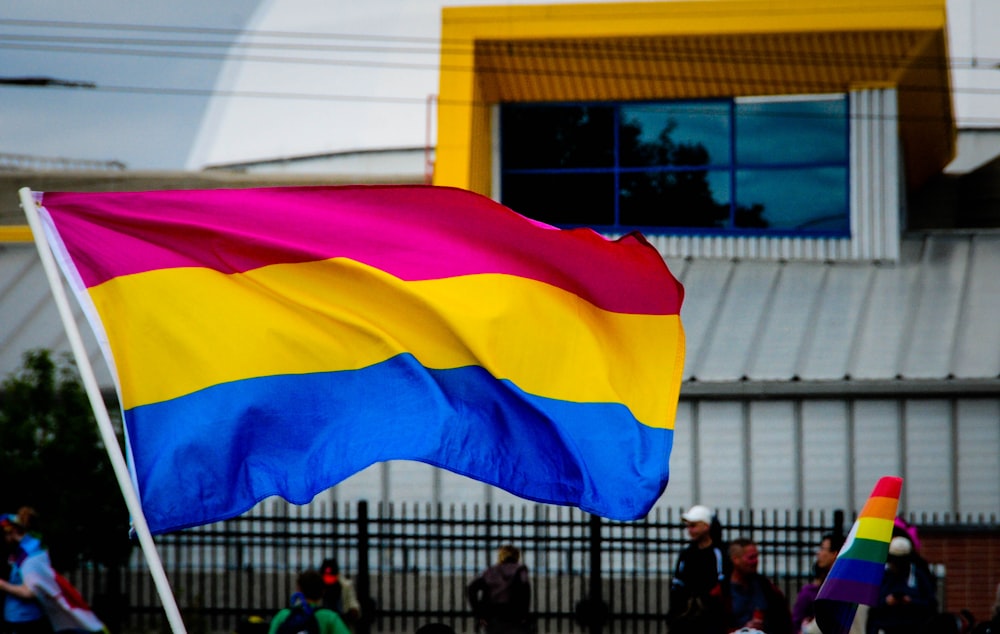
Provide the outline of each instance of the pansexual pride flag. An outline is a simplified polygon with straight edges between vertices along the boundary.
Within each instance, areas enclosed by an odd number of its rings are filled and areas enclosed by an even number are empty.
[[[849,631],[859,604],[872,605],[877,604],[902,485],[902,478],[887,476],[880,478],[850,532],[817,596],[816,607],[816,621],[824,634],[845,634]]]
[[[151,532],[159,533],[233,517],[273,494],[299,504],[374,463],[394,459],[416,460],[484,481],[531,500],[570,505],[617,520],[643,517],[665,488],[684,349],[680,310],[683,291],[655,249],[637,234],[613,242],[587,229],[561,230],[531,221],[484,197],[454,188],[413,187],[320,187],[121,193],[35,193],[47,237],[90,317],[118,382],[133,477]]]

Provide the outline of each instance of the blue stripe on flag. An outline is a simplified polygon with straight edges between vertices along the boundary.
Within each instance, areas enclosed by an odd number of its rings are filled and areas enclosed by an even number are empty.
[[[674,432],[639,424],[621,403],[573,403],[527,394],[508,381],[499,381],[478,366],[428,371],[412,355],[403,354],[363,370],[256,378],[216,386],[171,401],[134,408],[125,413],[131,450],[144,511],[152,533],[160,533],[220,520],[243,513],[268,496],[279,495],[298,505],[310,501],[316,494],[379,461],[404,459],[420,461],[502,487],[516,495],[537,501],[579,505],[583,510],[614,519],[627,520],[643,517],[667,484],[666,466]]]

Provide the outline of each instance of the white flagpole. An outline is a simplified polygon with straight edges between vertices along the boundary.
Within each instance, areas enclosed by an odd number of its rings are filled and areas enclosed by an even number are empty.
[[[173,633],[186,634],[186,630],[146,520],[137,494],[133,487],[128,468],[114,431],[113,426],[66,295],[53,254],[44,236],[44,230],[30,189],[26,187],[19,190],[21,206],[26,215],[48,280],[97,422],[103,442],[110,459],[142,549]]]

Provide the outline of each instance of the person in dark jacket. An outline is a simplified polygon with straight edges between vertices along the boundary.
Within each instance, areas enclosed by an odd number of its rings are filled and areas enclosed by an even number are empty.
[[[528,634],[530,630],[530,586],[528,569],[520,560],[520,552],[515,546],[505,545],[498,549],[497,562],[475,577],[467,586],[467,596],[477,622],[477,628],[488,634]]]
[[[669,634],[723,634],[729,631],[725,617],[729,594],[729,561],[722,548],[720,531],[713,529],[714,517],[710,509],[701,505],[695,505],[682,515],[690,542],[679,555],[671,581],[667,621]]]
[[[879,596],[879,602],[870,609],[867,627],[868,634],[908,634],[919,631],[938,611],[935,580],[927,568],[916,559],[912,542],[906,537],[898,536],[891,539]]]
[[[757,546],[753,540],[746,538],[738,538],[729,545],[729,553],[732,564],[732,571],[730,580],[731,606],[730,627],[734,630],[741,628],[759,629],[769,634],[793,634],[792,621],[787,599],[779,588],[770,579],[758,573],[759,555]]]

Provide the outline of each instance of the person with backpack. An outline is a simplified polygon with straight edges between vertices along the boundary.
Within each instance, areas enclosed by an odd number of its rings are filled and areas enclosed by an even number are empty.
[[[724,634],[729,631],[726,620],[730,602],[730,576],[732,569],[732,562],[725,552],[721,534],[721,525],[711,510],[705,505],[694,505],[681,515],[690,541],[678,556],[669,591],[669,604],[667,616],[668,633],[673,634]]]
[[[315,570],[308,570],[301,573],[296,580],[297,592],[292,595],[289,607],[278,612],[272,620],[268,634],[350,634],[350,630],[336,612],[321,606],[325,587],[321,573]]]
[[[526,566],[520,562],[520,552],[515,546],[505,545],[499,548],[496,562],[474,578],[467,587],[467,597],[472,608],[478,629],[488,634],[529,634],[532,629],[529,617],[530,603],[530,590],[529,573]]]

